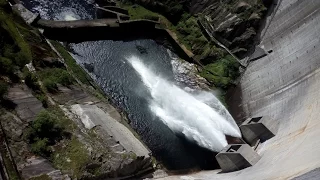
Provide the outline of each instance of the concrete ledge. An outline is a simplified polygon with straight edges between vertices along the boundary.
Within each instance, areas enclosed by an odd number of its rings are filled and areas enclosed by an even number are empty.
[[[31,24],[36,20],[40,18],[40,15],[37,13],[33,13],[26,8],[21,4],[16,4],[12,6],[13,11],[23,18],[24,20],[27,24]]]
[[[253,146],[255,145],[257,141],[263,142],[275,136],[277,131],[277,125],[273,123],[272,119],[268,116],[263,116],[265,117],[260,117],[250,118],[245,121],[240,127],[241,132],[243,136],[243,138],[249,145]]]
[[[218,162],[222,170],[222,172],[231,172],[236,171],[252,166],[260,160],[260,157],[249,145],[245,144],[231,144],[227,146],[220,152],[220,153],[216,155],[216,159]]]

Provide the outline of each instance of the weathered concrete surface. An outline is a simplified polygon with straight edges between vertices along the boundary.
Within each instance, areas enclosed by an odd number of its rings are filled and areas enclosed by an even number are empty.
[[[71,106],[71,110],[74,114],[78,115],[85,126],[86,128],[90,129],[96,126],[100,126],[112,137],[124,147],[123,151],[129,151],[133,152],[138,156],[142,156],[149,157],[149,153],[150,153],[144,146],[126,127],[114,119],[108,114],[103,111],[95,105],[83,105],[77,104]]]
[[[124,119],[116,109],[103,98],[94,96],[92,93],[97,93],[94,89],[90,90],[91,87],[87,87],[86,89],[73,85],[69,87],[59,87],[59,91],[60,93],[53,95],[53,99],[59,103],[66,116],[73,120],[79,128],[77,135],[81,142],[86,146],[91,157],[91,164],[87,165],[86,168],[90,173],[85,174],[83,178],[91,180],[99,179],[108,179],[118,177],[126,178],[130,179],[136,176],[140,176],[153,171],[153,166],[151,158],[149,154],[150,152],[133,134],[123,123],[125,123]],[[89,170],[94,167],[103,174],[93,175]]]
[[[13,102],[16,106],[15,109],[19,117],[23,120],[28,122],[33,120],[36,115],[42,110],[44,109],[41,102],[34,96],[33,96],[32,92],[26,85],[22,84],[21,85],[17,84],[16,84],[8,90],[8,94],[7,98]]]
[[[282,0],[278,5],[277,11],[268,29],[263,37],[260,46],[267,51],[272,50],[274,52],[269,55],[251,63],[242,77],[240,85],[242,90],[242,107],[245,109],[247,117],[252,117],[269,115],[274,119],[274,123],[279,123],[279,129],[276,136],[262,144],[258,148],[258,152],[261,157],[260,161],[255,165],[251,167],[237,172],[222,174],[216,174],[220,171],[209,171],[196,173],[191,175],[168,177],[165,179],[204,179],[213,180],[218,179],[239,180],[246,179],[250,180],[263,179],[291,179],[298,176],[320,167],[320,125],[319,121],[320,113],[319,109],[320,107],[320,53],[319,49],[320,45],[319,41],[320,33],[320,1],[316,0]]]
[[[66,176],[63,176],[61,172],[58,170],[54,169],[49,161],[43,158],[39,157],[32,157],[28,159],[27,162],[21,172],[22,176],[24,179],[28,179],[34,177],[40,176],[41,175],[46,174],[53,178],[58,179],[71,179]]]

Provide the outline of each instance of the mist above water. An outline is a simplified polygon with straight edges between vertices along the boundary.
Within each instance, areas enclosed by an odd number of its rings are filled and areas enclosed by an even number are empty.
[[[150,100],[149,107],[153,113],[157,116],[173,131],[177,133],[181,133],[190,140],[195,142],[200,146],[216,152],[220,151],[227,145],[227,141],[224,135],[229,135],[235,137],[241,137],[240,130],[234,121],[228,113],[224,106],[211,94],[204,92],[199,92],[196,94],[192,94],[185,91],[173,83],[168,81],[160,76],[153,73],[149,68],[145,66],[139,58],[133,56],[127,59],[132,66],[141,77],[142,81],[149,90],[152,98]],[[224,118],[223,113],[230,116],[225,117]],[[211,106],[212,103],[215,106]]]

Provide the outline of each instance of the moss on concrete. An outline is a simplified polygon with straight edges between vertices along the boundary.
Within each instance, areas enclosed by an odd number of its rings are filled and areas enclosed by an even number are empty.
[[[47,175],[40,175],[42,176],[34,177],[28,180],[52,180],[52,178],[51,178]]]
[[[60,169],[71,172],[73,174],[73,178],[80,178],[83,173],[86,164],[89,163],[90,159],[87,149],[84,146],[76,137],[73,137],[69,140],[65,140],[67,141],[63,146],[57,147],[55,152],[52,156],[52,160],[55,166]]]
[[[77,64],[75,60],[68,52],[59,42],[55,41],[51,41],[51,42],[56,49],[64,59],[68,69],[71,73],[73,73],[76,78],[81,82],[86,85],[91,85],[90,80],[91,82],[91,79],[85,71]]]
[[[32,55],[29,44],[25,41],[14,20],[13,15],[12,13],[8,12],[5,10],[0,6],[0,23],[1,29],[5,30],[10,36],[12,40],[13,44],[10,45],[12,46],[6,46],[7,50],[7,52],[12,52],[6,54],[10,57],[7,58],[10,58],[15,59],[15,63],[21,67],[28,63],[32,61]],[[10,50],[7,48],[11,48]]]
[[[58,88],[57,85],[59,84],[64,86],[68,86],[74,83],[74,79],[73,78],[68,72],[69,71],[59,68],[47,68],[38,72],[38,76],[43,82],[44,87],[50,92],[52,93],[57,92]]]
[[[1,151],[2,159],[3,157],[4,164],[10,180],[18,180],[20,179],[14,166],[15,166],[13,162],[11,160],[9,156],[8,151]]]

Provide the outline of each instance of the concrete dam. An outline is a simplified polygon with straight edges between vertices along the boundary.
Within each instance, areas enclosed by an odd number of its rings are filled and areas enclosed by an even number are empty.
[[[320,86],[320,53],[319,49],[320,25],[320,1],[314,0],[281,0],[277,2],[274,12],[268,16],[267,22],[260,36],[261,41],[259,47],[271,53],[266,56],[250,63],[243,75],[239,84],[240,93],[242,97],[237,107],[244,110],[242,116],[247,117],[269,116],[270,120],[271,126],[278,126],[278,130],[276,136],[258,146],[256,151],[262,157],[254,166],[238,171],[230,173],[219,173],[221,170],[199,172],[199,173],[181,176],[170,176],[163,179],[206,179],[210,180],[219,179],[226,179],[230,180],[237,179],[319,179],[320,173],[318,169],[320,165],[320,142],[318,137],[320,136],[319,112]]]

